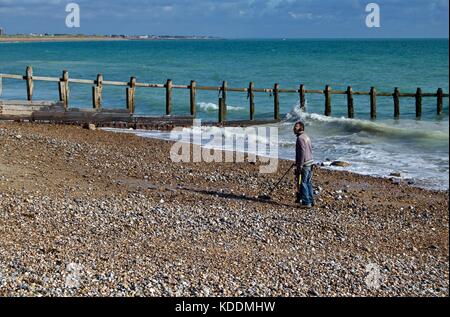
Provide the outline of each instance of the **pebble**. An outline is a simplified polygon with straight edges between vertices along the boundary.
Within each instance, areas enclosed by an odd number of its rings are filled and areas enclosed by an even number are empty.
[[[92,133],[76,127],[6,124],[0,123],[0,218],[2,226],[0,237],[0,296],[153,296],[222,296],[293,297],[316,296],[406,296],[447,297],[449,293],[448,271],[448,247],[440,241],[448,235],[448,198],[446,194],[393,185],[388,181],[317,169],[315,180],[318,206],[309,211],[300,210],[293,204],[292,183],[286,179],[270,203],[261,203],[252,199],[275,184],[281,175],[259,175],[257,166],[250,164],[225,165],[173,164],[164,157],[171,145],[164,142],[104,133]],[[372,262],[380,268],[380,288],[374,289],[366,284],[366,268]]]

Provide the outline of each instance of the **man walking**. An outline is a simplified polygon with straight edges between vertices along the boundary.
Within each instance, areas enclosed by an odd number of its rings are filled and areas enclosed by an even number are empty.
[[[297,122],[294,128],[294,132],[297,137],[296,148],[296,172],[297,196],[296,203],[301,204],[302,209],[311,209],[314,205],[314,196],[312,180],[313,174],[313,168],[314,164],[311,140],[305,133],[305,126],[303,122]]]

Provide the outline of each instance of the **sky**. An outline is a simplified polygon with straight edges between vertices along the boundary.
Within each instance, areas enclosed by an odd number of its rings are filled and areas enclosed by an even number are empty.
[[[8,34],[29,33],[123,34],[134,35],[148,34],[161,35],[203,35],[227,38],[413,38],[449,38],[449,0],[443,0],[218,0],[71,0],[0,0],[0,27],[4,28]],[[381,27],[377,28],[367,28],[366,23],[366,5],[372,2],[378,3],[380,10]],[[66,28],[66,4],[76,2],[80,8],[80,28]]]

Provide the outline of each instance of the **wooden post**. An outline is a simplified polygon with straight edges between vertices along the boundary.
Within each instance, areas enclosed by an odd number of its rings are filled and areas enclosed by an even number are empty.
[[[59,94],[60,100],[63,104],[65,109],[67,110],[68,109],[69,91],[69,76],[68,71],[64,70],[61,78],[59,84]]]
[[[421,88],[417,88],[416,95],[416,118],[420,118],[422,115],[422,101],[423,95],[422,97],[422,92]]]
[[[173,81],[170,79],[168,79],[166,85],[166,115],[169,116],[171,115],[172,111],[172,99],[173,85]]]
[[[349,86],[347,90],[347,94],[348,112],[348,118],[353,119],[354,117],[354,105],[353,90],[351,86]]]
[[[307,111],[306,104],[306,98],[305,85],[301,83],[299,91],[300,97],[300,109],[305,112]]]
[[[443,89],[441,88],[439,88],[437,92],[437,114],[440,115],[443,113]]]
[[[396,87],[394,91],[393,98],[394,96],[394,116],[396,119],[400,118],[400,93],[399,88]]]
[[[253,121],[254,119],[255,110],[254,95],[254,83],[252,82],[250,82],[248,91],[248,95],[250,107],[249,112],[250,110],[250,120]]]
[[[227,81],[224,81],[222,85],[221,91],[222,93],[222,98],[224,114],[224,121],[226,120],[227,110],[227,93],[228,85]]]
[[[331,88],[328,84],[325,88],[324,92],[325,96],[325,116],[331,116],[332,111],[331,106]]]
[[[93,87],[93,108],[98,110],[101,109],[102,105],[102,100],[103,80],[103,75],[98,73],[96,81],[96,86]]]
[[[27,99],[28,101],[32,101],[33,91],[34,86],[33,83],[33,70],[31,66],[28,66],[26,69],[26,73],[25,77],[27,86]]]
[[[130,114],[134,114],[135,112],[135,99],[136,81],[136,77],[131,77],[130,79],[129,86],[126,90],[127,92],[126,96],[127,106],[128,111],[129,109]]]
[[[225,118],[225,104],[223,100],[223,98],[219,98],[219,108],[218,119],[219,123],[224,123],[226,119]]]
[[[190,110],[191,116],[196,117],[196,88],[197,84],[195,80],[192,80],[190,86]]]
[[[3,87],[3,77],[0,77],[0,97],[2,95]]]
[[[274,119],[278,121],[280,120],[280,111],[279,92],[279,85],[277,82],[274,86],[273,92],[274,100]]]
[[[371,115],[371,119],[373,119],[373,120],[377,118],[377,92],[375,87],[371,87],[370,94],[370,106],[371,110],[370,111]]]

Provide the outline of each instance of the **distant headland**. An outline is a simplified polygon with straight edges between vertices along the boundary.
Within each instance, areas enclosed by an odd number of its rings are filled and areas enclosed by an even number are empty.
[[[64,34],[30,34],[0,35],[0,42],[50,42],[73,41],[104,41],[149,40],[203,40],[220,39],[216,37],[192,35],[188,36],[176,35],[109,35],[88,35],[80,34],[76,35]]]

